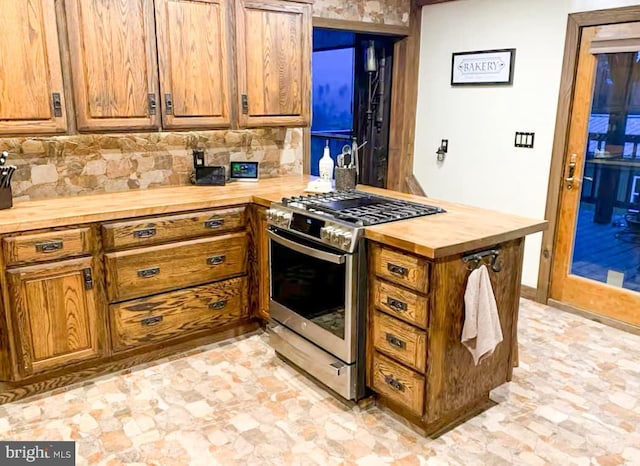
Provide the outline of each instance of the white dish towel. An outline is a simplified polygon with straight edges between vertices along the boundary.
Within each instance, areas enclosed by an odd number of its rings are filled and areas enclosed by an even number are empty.
[[[465,318],[462,333],[461,342],[467,347],[473,358],[476,367],[480,361],[492,354],[496,346],[503,340],[503,336],[494,294],[492,288],[487,266],[483,265],[471,272],[469,276],[464,297],[465,305]]]

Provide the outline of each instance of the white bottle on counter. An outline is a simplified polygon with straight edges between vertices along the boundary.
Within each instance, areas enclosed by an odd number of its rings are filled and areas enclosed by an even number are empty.
[[[330,155],[329,142],[327,139],[326,144],[324,149],[323,156],[319,162],[319,170],[320,180],[330,182],[333,178],[334,166],[334,162]]]

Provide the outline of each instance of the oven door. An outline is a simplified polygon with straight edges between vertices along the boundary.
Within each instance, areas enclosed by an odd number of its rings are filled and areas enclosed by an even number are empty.
[[[353,363],[356,358],[355,338],[356,278],[354,255],[337,251],[323,245],[277,229],[269,229],[268,233],[270,246],[270,317],[321,347],[347,364]]]

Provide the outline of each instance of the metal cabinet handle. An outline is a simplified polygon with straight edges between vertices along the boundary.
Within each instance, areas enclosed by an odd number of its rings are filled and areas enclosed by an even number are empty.
[[[140,322],[142,326],[150,326],[155,325],[159,323],[163,320],[163,316],[161,315],[159,316],[149,317],[141,320]]]
[[[151,228],[147,228],[133,231],[133,234],[134,238],[142,239],[151,237],[155,236],[157,232],[155,227],[149,227]]]
[[[52,102],[54,117],[62,117],[62,104],[61,95],[59,92],[56,92],[52,93]]]
[[[43,253],[49,253],[61,250],[63,249],[63,240],[53,240],[51,241],[47,241],[35,244],[35,248],[36,252]]]
[[[215,219],[211,219],[204,222],[204,227],[207,228],[212,229],[221,227],[224,223],[224,219],[222,218],[213,218]]]
[[[173,103],[172,94],[170,93],[165,93],[165,112],[168,116],[173,114]]]
[[[149,115],[156,115],[156,109],[157,105],[156,100],[156,95],[152,93],[148,93],[148,109]]]
[[[385,375],[385,383],[386,383],[394,389],[398,391],[404,392],[405,390],[405,385],[401,383],[401,382],[389,375]]]
[[[387,269],[392,273],[405,277],[408,275],[408,269],[404,267],[390,263],[387,264]]]
[[[218,265],[224,263],[226,259],[226,255],[215,255],[217,256],[212,256],[208,258],[207,259],[207,264],[210,265]]]
[[[91,268],[85,268],[82,270],[83,276],[84,286],[85,290],[89,290],[93,289],[93,285],[92,270]]]
[[[405,349],[406,347],[406,343],[392,334],[388,333],[386,333],[386,342],[393,346],[400,349]]]
[[[138,277],[143,278],[149,278],[157,276],[160,272],[160,268],[158,267],[153,267],[151,268],[150,268],[139,270],[137,272]]]
[[[213,302],[208,305],[209,309],[212,310],[218,310],[223,309],[226,305],[228,301],[226,300],[218,300],[220,301]]]
[[[386,302],[387,305],[393,309],[397,311],[403,312],[407,311],[408,307],[407,303],[401,301],[396,299],[389,296],[388,295]]]

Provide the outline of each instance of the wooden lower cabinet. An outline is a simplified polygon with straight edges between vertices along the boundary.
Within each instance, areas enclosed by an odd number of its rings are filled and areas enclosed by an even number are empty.
[[[373,340],[376,350],[390,356],[420,372],[424,373],[426,361],[426,332],[415,328],[399,320],[380,312],[373,313]]]
[[[252,245],[250,249],[251,258],[250,262],[251,282],[250,286],[251,292],[251,307],[254,314],[264,320],[269,320],[270,283],[269,266],[269,242],[267,234],[267,208],[255,205],[252,205],[250,212],[250,233]]]
[[[110,306],[111,318],[111,332],[114,351],[129,349],[182,337],[197,331],[222,327],[248,317],[247,294],[247,277],[241,277],[210,284],[121,303]]]
[[[369,301],[367,343],[367,383],[381,402],[418,426],[428,435],[437,436],[490,406],[489,392],[511,379],[517,352],[517,322],[523,246],[523,238],[492,245],[489,249],[499,250],[500,272],[489,270],[504,340],[497,345],[493,353],[476,366],[471,355],[460,340],[465,318],[464,295],[470,270],[462,254],[432,260],[375,242],[369,242]]]
[[[231,234],[110,253],[105,255],[108,298],[110,302],[115,302],[197,285],[245,273],[247,261],[247,235],[243,232]]]
[[[425,380],[424,376],[404,367],[393,360],[377,353],[373,356],[372,371],[372,388],[377,392],[385,395],[407,408],[414,414],[419,416],[423,413],[425,386]]]
[[[93,257],[89,257],[45,264],[9,269],[7,273],[12,311],[9,318],[12,324],[18,371],[18,378],[23,378],[66,366],[72,363],[93,359],[102,356],[104,344],[104,317],[100,306],[97,279]]]

